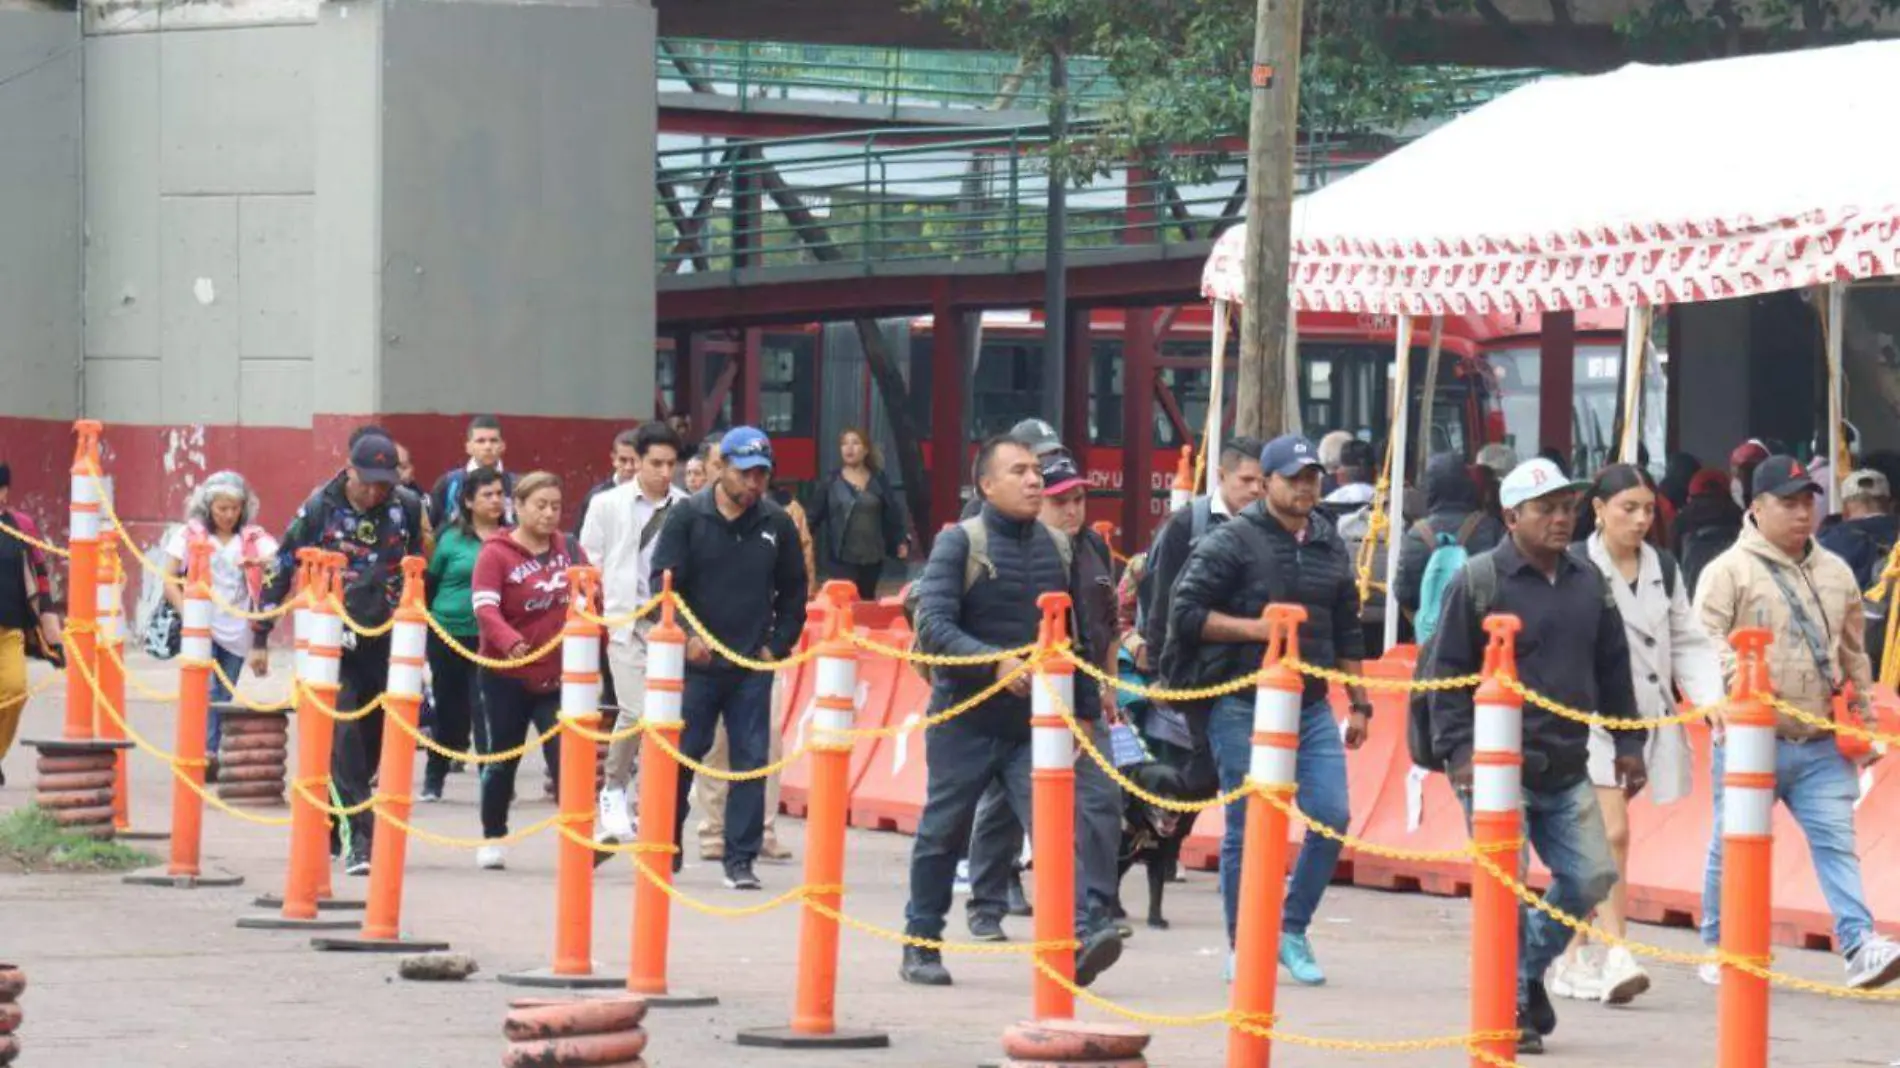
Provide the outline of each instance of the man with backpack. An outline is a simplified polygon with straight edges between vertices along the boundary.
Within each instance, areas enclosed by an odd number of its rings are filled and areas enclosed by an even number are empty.
[[[1742,526],[1743,510],[1731,494],[1728,477],[1717,469],[1704,469],[1691,477],[1687,502],[1677,515],[1672,533],[1674,538],[1674,554],[1681,565],[1684,580],[1691,597],[1695,596],[1701,571],[1736,542]]]
[[[1147,573],[1138,589],[1137,638],[1131,651],[1139,670],[1152,673],[1166,641],[1172,589],[1192,550],[1206,534],[1257,501],[1264,492],[1265,480],[1259,460],[1265,444],[1257,438],[1242,436],[1224,442],[1220,453],[1215,494],[1196,496],[1187,507],[1172,513],[1157,531],[1147,557]]]
[[[359,437],[349,451],[349,465],[316,491],[299,510],[280,541],[279,553],[258,598],[260,611],[282,604],[298,569],[297,551],[311,547],[344,555],[342,608],[360,628],[378,628],[392,617],[402,591],[401,559],[424,552],[421,501],[398,491],[397,448],[385,435],[370,432]],[[380,757],[383,714],[380,708],[365,718],[336,721],[331,771],[337,798],[347,808],[370,798],[370,776]],[[344,711],[362,708],[381,696],[386,689],[391,649],[389,635],[367,639],[346,628],[339,667],[340,687],[336,707]],[[346,872],[351,875],[368,875],[373,817],[364,811],[348,819]],[[275,620],[255,621],[249,663],[253,675],[268,671],[267,642]]]
[[[1836,555],[1821,551],[1810,536],[1818,487],[1798,460],[1778,454],[1764,459],[1753,469],[1748,520],[1737,543],[1706,569],[1694,601],[1697,615],[1710,634],[1725,636],[1738,626],[1765,626],[1775,637],[1766,651],[1771,684],[1777,698],[1811,716],[1875,728],[1869,697],[1875,684],[1865,646],[1863,598],[1850,570]],[[1848,986],[1869,990],[1900,980],[1900,946],[1877,933],[1866,899],[1855,833],[1855,805],[1860,795],[1859,770],[1879,759],[1879,751],[1864,742],[1776,712],[1775,791],[1807,838],[1812,864],[1835,924],[1835,946],[1844,958]],[[1702,939],[1709,946],[1719,945],[1725,743],[1718,732],[1711,768],[1717,819],[1711,831],[1703,895]],[[1736,659],[1723,643],[1723,673],[1732,676]],[[1704,980],[1719,982],[1719,969],[1704,968]]]
[[[931,654],[983,657],[1036,642],[1041,626],[1040,594],[1075,591],[1072,540],[1040,521],[1044,483],[1031,448],[1011,438],[991,438],[980,446],[973,473],[984,504],[980,515],[960,522],[938,535],[916,590],[915,622],[919,648]],[[929,711],[936,714],[1008,679],[1007,687],[971,710],[925,731],[926,796],[911,856],[906,933],[919,939],[941,940],[952,897],[957,860],[968,839],[979,800],[992,782],[1001,782],[1020,824],[1031,826],[1031,673],[1023,671],[1024,661],[1012,656],[990,665],[934,668]],[[1114,880],[1115,849],[1100,857],[1091,834],[1078,834],[1074,907],[1078,934],[1075,980],[1085,987],[1121,956],[1120,936],[1089,905],[1088,888]],[[900,978],[916,985],[947,986],[953,982],[938,950],[912,945],[904,948]],[[1074,687],[1074,717],[1091,724],[1100,719],[1100,695],[1092,684]],[[1075,769],[1079,811],[1087,811],[1101,769],[1085,759]],[[1077,648],[1089,647],[1088,618],[1075,616]],[[1039,907],[1060,908],[1064,903],[1044,901]]]
[[[1187,689],[1225,682],[1260,669],[1269,631],[1262,612],[1270,603],[1299,604],[1307,611],[1299,630],[1299,657],[1306,664],[1359,674],[1364,652],[1357,591],[1346,550],[1325,515],[1317,511],[1321,470],[1313,443],[1297,435],[1283,435],[1264,446],[1259,463],[1267,475],[1266,495],[1196,544],[1174,590],[1161,666],[1170,686]],[[1347,686],[1351,710],[1344,732],[1333,716],[1326,681],[1309,675],[1305,680],[1297,759],[1297,805],[1309,818],[1342,833],[1350,816],[1344,751],[1364,744],[1372,708],[1361,686]],[[1306,933],[1340,857],[1341,844],[1309,829],[1287,888],[1279,961],[1301,985],[1325,982]],[[1204,715],[1222,790],[1237,789],[1248,775],[1253,743],[1255,694],[1251,687],[1219,699]],[[1221,851],[1220,880],[1230,948],[1237,920],[1246,802],[1229,804]]]
[[[1818,537],[1820,545],[1839,556],[1849,565],[1861,590],[1867,590],[1877,583],[1900,535],[1900,518],[1894,514],[1890,485],[1885,475],[1869,468],[1848,474],[1840,483],[1842,514],[1838,522],[1824,525]]]
[[[1468,559],[1447,591],[1444,610],[1429,647],[1421,647],[1420,670],[1432,679],[1478,673],[1488,641],[1481,624],[1490,613],[1514,614],[1523,624],[1516,641],[1518,676],[1526,687],[1558,703],[1613,718],[1638,719],[1625,627],[1605,577],[1586,557],[1568,553],[1584,482],[1571,480],[1552,462],[1541,457],[1523,463],[1502,481],[1499,492],[1509,536],[1492,551]],[[1589,727],[1527,703],[1522,712],[1522,793],[1526,836],[1553,874],[1546,901],[1568,916],[1587,917],[1608,894],[1618,877],[1599,803],[1589,775]],[[1469,817],[1471,807],[1474,717],[1472,688],[1415,696],[1410,735],[1413,760],[1428,769],[1446,771]],[[1545,972],[1570,942],[1571,931],[1540,911],[1521,909],[1518,997],[1519,1052],[1543,1052],[1543,1038],[1556,1028],[1556,1014],[1544,985]],[[1627,794],[1634,795],[1647,781],[1644,730],[1613,730],[1615,775]]]
[[[469,420],[465,448],[469,458],[465,465],[451,469],[438,478],[429,495],[429,520],[433,528],[442,529],[456,517],[463,476],[481,466],[502,471],[505,505],[504,524],[511,525],[515,522],[513,507],[514,476],[501,467],[505,449],[500,420],[493,415],[479,415]]]
[[[1444,592],[1469,556],[1494,548],[1504,536],[1503,523],[1480,509],[1478,483],[1460,455],[1443,452],[1429,459],[1425,475],[1426,514],[1408,527],[1401,545],[1401,559],[1395,593],[1401,607],[1412,615],[1415,637],[1421,646],[1430,640],[1442,612]]]

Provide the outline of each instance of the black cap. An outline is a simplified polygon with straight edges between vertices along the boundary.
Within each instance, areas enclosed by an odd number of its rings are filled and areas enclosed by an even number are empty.
[[[1757,496],[1765,494],[1781,498],[1791,497],[1801,493],[1817,493],[1821,491],[1820,485],[1813,480],[1806,465],[1788,455],[1772,455],[1761,461],[1752,474],[1752,493]]]
[[[349,461],[350,466],[364,482],[395,485],[399,482],[397,470],[397,452],[394,443],[387,437],[373,432],[360,437],[351,447]]]
[[[1030,418],[1021,421],[1012,428],[1008,436],[1017,442],[1029,448],[1039,460],[1052,452],[1063,450],[1064,447],[1056,430],[1047,422],[1038,418]]]

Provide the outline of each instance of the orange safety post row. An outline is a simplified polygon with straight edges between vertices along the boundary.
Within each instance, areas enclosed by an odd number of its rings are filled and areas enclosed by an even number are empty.
[[[394,615],[384,714],[399,722],[384,729],[377,782],[383,795],[374,811],[374,832],[371,844],[371,869],[363,924],[358,936],[317,937],[312,943],[316,949],[331,951],[378,952],[428,952],[448,949],[446,942],[403,937],[401,930],[401,907],[408,840],[407,827],[413,812],[412,787],[417,744],[413,735],[419,724],[428,636],[424,595],[425,559],[410,555],[401,561],[403,584],[399,605]]]
[[[676,830],[680,770],[661,743],[677,751],[683,726],[682,707],[685,682],[685,634],[676,619],[671,571],[662,573],[661,619],[647,634],[647,673],[643,712],[644,731],[641,737],[639,839],[645,850],[633,860],[644,872],[635,879],[632,951],[626,989],[660,1007],[686,1007],[716,1005],[717,997],[672,990],[667,977],[670,930],[670,899],[666,891],[671,885],[678,846]]]
[[[1515,638],[1522,624],[1515,616],[1495,614],[1485,618],[1484,627],[1491,636],[1483,667],[1483,680],[1474,696],[1471,814],[1473,844],[1485,857],[1508,872],[1517,872],[1522,831],[1522,698],[1502,682],[1516,679]],[[1472,874],[1472,946],[1471,1025],[1474,1034],[1516,1033],[1520,908],[1513,891],[1474,863]],[[1506,1037],[1475,1044],[1470,1063],[1475,1068],[1491,1063],[1486,1057],[1510,1059],[1516,1055],[1516,1040]]]
[[[353,920],[320,917],[321,909],[350,907],[330,901],[329,822],[330,772],[335,722],[318,708],[318,704],[335,710],[339,696],[343,627],[338,611],[343,556],[317,550],[299,551],[305,600],[295,614],[306,641],[298,673],[296,761],[291,798],[290,840],[284,890],[280,898],[267,895],[255,901],[261,908],[279,907],[279,914],[241,917],[237,926],[252,929],[343,930],[357,925]]]
[[[130,715],[126,700],[125,667],[123,656],[123,623],[119,584],[122,578],[118,530],[103,530],[99,536],[95,582],[95,641],[98,690],[94,703],[102,701],[106,707],[94,707],[94,736],[106,740],[123,741],[127,735],[123,723]],[[122,749],[116,753],[112,806],[114,831],[121,836],[130,829],[129,800],[129,753]],[[118,713],[118,719],[107,713],[109,709]]]
[[[1289,849],[1289,814],[1266,796],[1269,792],[1289,803],[1295,791],[1304,681],[1285,661],[1297,655],[1297,628],[1306,611],[1297,605],[1269,605],[1264,614],[1270,628],[1256,700],[1248,783],[1253,789],[1246,801],[1246,818],[1234,948],[1235,966],[1230,1009],[1252,1029],[1230,1028],[1226,1064],[1231,1068],[1264,1068],[1271,1060],[1271,1040],[1253,1030],[1272,1026]]]
[[[1774,713],[1764,699],[1769,687],[1765,650],[1773,637],[1766,629],[1750,628],[1736,631],[1730,639],[1738,658],[1732,698],[1725,719],[1725,767],[1720,830],[1723,850],[1720,947],[1725,953],[1765,967],[1769,961],[1772,912],[1773,822],[1777,744]],[[1725,965],[1722,971],[1718,1006],[1719,1068],[1764,1068],[1769,1062],[1769,980]]]
[[[1194,495],[1193,462],[1194,449],[1192,445],[1184,445],[1181,450],[1181,456],[1171,488],[1169,508],[1171,513],[1188,506]]]
[[[86,676],[97,678],[97,594],[101,521],[99,421],[81,420],[73,424],[77,438],[70,487],[68,597],[70,641],[66,685],[66,712],[62,737],[70,741],[82,741],[94,738],[94,694]]]
[[[830,604],[823,641],[819,648],[810,758],[810,801],[807,817],[805,885],[822,889],[812,895],[812,901],[827,911],[807,907],[802,913],[794,1010],[790,1026],[744,1030],[736,1036],[740,1046],[795,1049],[860,1049],[888,1047],[889,1035],[880,1031],[840,1030],[835,1023],[839,949],[839,925],[834,917],[842,908],[842,890],[844,878],[848,791],[854,742],[849,732],[855,725],[858,655],[847,636],[853,632],[855,589],[851,582],[831,581],[822,592]]]

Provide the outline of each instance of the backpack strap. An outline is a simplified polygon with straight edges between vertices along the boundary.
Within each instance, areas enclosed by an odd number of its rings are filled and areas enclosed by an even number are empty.
[[[1202,496],[1194,499],[1190,506],[1190,544],[1198,542],[1211,526],[1212,506],[1212,496]]]
[[[1415,521],[1411,529],[1412,534],[1417,537],[1429,548],[1436,548],[1436,535],[1431,527],[1428,519],[1422,518]]]
[[[1495,558],[1492,553],[1486,552],[1472,557],[1466,562],[1465,575],[1467,594],[1471,604],[1473,618],[1479,621],[1481,629],[1483,619],[1497,602],[1499,585],[1499,577]]]
[[[988,530],[980,514],[960,521],[958,525],[963,531],[968,543],[964,571],[964,590],[966,594],[979,580],[995,577],[995,569],[988,552]]]
[[[1062,564],[1065,580],[1072,580],[1074,572],[1075,543],[1066,533],[1045,525],[1044,529],[1048,532],[1054,542]]]
[[[1475,530],[1482,517],[1482,513],[1474,510],[1466,515],[1459,528],[1456,537],[1456,544],[1464,546]]]

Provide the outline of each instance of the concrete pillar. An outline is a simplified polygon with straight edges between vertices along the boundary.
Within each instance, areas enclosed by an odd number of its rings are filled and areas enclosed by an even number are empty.
[[[83,247],[82,88],[79,21],[70,8],[40,0],[0,0],[0,163],[0,459],[9,462],[13,473],[11,503],[32,513],[44,525],[64,531],[65,500],[72,452],[70,425],[79,404],[81,259]]]

